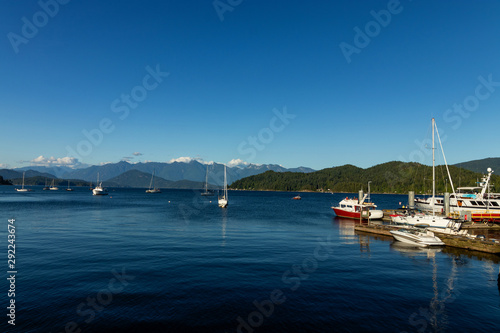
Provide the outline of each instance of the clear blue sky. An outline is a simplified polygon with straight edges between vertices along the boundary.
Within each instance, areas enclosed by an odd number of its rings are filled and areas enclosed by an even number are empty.
[[[183,155],[223,163],[235,159],[261,164],[274,163],[289,167],[307,166],[318,169],[350,163],[364,168],[394,160],[431,163],[429,149],[419,147],[415,141],[430,139],[430,120],[434,116],[444,138],[445,153],[450,164],[489,157],[498,157],[500,114],[500,46],[498,42],[500,2],[496,1],[343,1],[304,1],[224,0],[132,1],[2,0],[0,58],[0,167],[28,166],[37,157],[40,162],[96,164],[123,160],[165,162]]]

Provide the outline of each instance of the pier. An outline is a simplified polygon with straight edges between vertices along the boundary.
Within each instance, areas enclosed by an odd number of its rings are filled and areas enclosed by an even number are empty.
[[[433,228],[434,233],[448,246],[452,247],[500,255],[500,239],[490,239],[481,237],[471,238],[461,235],[451,235],[440,232]],[[401,225],[385,224],[379,223],[362,223],[354,227],[355,231],[360,232],[381,235],[392,237],[391,230],[395,230],[401,228]],[[500,231],[500,225],[495,225],[491,226],[481,223],[468,222],[462,225],[462,230]],[[386,210],[384,213],[384,217],[383,221],[390,221],[389,215],[394,213],[394,211]]]

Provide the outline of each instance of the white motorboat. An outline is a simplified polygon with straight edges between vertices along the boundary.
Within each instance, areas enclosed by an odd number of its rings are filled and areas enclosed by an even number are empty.
[[[397,230],[391,230],[390,232],[396,240],[407,243],[423,247],[432,246],[440,246],[445,245],[433,232],[424,228],[411,227],[409,228],[404,228]]]
[[[224,165],[224,184],[223,195],[218,197],[218,206],[222,208],[226,208],[228,204],[228,200],[227,183],[226,169],[226,165]]]

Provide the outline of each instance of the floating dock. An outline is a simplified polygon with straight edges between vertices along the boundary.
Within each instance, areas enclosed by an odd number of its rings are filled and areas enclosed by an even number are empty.
[[[435,231],[436,235],[448,246],[458,248],[477,251],[499,255],[500,255],[500,240],[496,239],[486,239],[481,237],[473,238],[466,237],[462,235],[450,235]],[[363,223],[355,226],[355,231],[381,235],[392,237],[391,230],[395,230],[401,228],[401,226],[389,224],[373,223]],[[474,230],[475,229],[496,231],[500,229],[500,225],[493,225],[493,226],[482,223],[473,223],[475,222],[462,225],[462,229]],[[393,211],[386,210],[384,213],[384,221],[390,220],[389,214],[395,213]]]

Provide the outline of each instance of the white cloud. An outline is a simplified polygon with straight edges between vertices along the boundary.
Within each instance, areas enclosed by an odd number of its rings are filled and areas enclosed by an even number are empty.
[[[207,162],[202,159],[203,158],[197,157],[196,158],[190,157],[180,157],[178,158],[172,159],[167,163],[172,163],[176,162],[187,163],[194,161],[196,161],[202,164],[209,165],[214,164],[214,162],[212,161]]]
[[[5,169],[9,168],[9,165],[7,164],[0,163],[0,168],[4,169],[5,167]]]
[[[136,156],[141,156],[144,154],[139,152],[134,152],[133,155]]]
[[[28,162],[33,166],[45,166],[49,167],[60,166],[64,166],[74,168],[81,165],[77,158],[73,157],[65,157],[61,158],[49,157],[45,157],[42,155]]]
[[[249,166],[251,164],[248,162],[246,162],[240,159],[233,159],[227,163],[227,166],[230,167],[235,167],[244,168]]]

